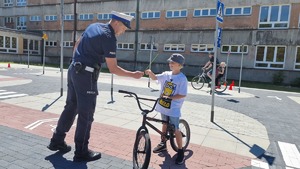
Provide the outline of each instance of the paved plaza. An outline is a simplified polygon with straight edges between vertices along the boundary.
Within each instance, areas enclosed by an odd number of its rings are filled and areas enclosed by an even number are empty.
[[[61,75],[58,68],[45,68],[45,74],[42,74],[42,67],[12,64],[10,68],[1,63],[0,68],[0,135],[1,139],[0,154],[0,168],[29,168],[81,168],[132,168],[132,150],[136,131],[141,124],[142,117],[134,99],[116,92],[121,89],[136,92],[140,97],[155,98],[159,95],[157,90],[159,86],[153,81],[148,85],[148,78],[136,79],[114,76],[108,73],[101,73],[98,84],[99,94],[91,133],[90,148],[101,152],[103,157],[99,160],[87,163],[72,163],[73,151],[66,154],[55,153],[46,148],[66,100],[66,92],[60,95]],[[240,94],[236,86],[231,90],[226,90],[223,94],[215,94],[214,117],[214,122],[211,122],[211,96],[208,88],[194,90],[189,83],[188,95],[182,109],[184,119],[191,125],[191,142],[185,154],[186,158],[184,165],[179,166],[174,163],[176,156],[170,145],[167,153],[151,154],[150,168],[163,168],[167,169],[186,168],[192,169],[205,168],[300,168],[299,139],[299,127],[294,124],[299,124],[300,94],[289,92],[279,92],[263,90],[242,88]],[[66,142],[71,145],[74,151],[74,130],[77,124],[74,124],[67,136]],[[152,148],[159,142],[160,136],[150,129]],[[63,87],[66,91],[66,69],[63,73]],[[159,118],[161,116],[156,112],[152,112],[150,116]],[[145,102],[145,106],[152,105]],[[161,123],[154,126],[160,127]]]

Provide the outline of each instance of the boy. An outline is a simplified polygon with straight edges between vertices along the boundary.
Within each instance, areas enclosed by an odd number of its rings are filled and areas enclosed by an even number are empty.
[[[169,66],[171,71],[166,71],[161,74],[156,75],[149,69],[145,71],[145,74],[149,76],[152,80],[158,80],[158,82],[161,86],[161,93],[160,97],[165,99],[160,99],[156,107],[156,111],[160,112],[163,120],[167,120],[168,115],[170,123],[174,125],[175,129],[175,135],[177,144],[179,149],[177,155],[176,164],[183,164],[184,160],[184,151],[182,148],[182,137],[181,133],[179,129],[179,119],[181,115],[181,108],[185,98],[187,94],[187,84],[188,82],[186,76],[181,72],[185,59],[181,54],[175,54],[170,55],[172,56],[167,60],[169,62]],[[157,153],[167,150],[166,143],[166,138],[161,137],[161,143],[156,146],[152,152]],[[167,125],[163,124],[162,128],[162,132],[166,134]]]

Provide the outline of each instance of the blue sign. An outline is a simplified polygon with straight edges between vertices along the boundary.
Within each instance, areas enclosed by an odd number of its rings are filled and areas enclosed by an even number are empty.
[[[218,28],[217,37],[217,47],[220,48],[221,46],[221,40],[222,32],[222,28]]]
[[[217,21],[220,21],[218,22],[223,23],[224,9],[224,3],[223,3],[219,1],[218,0],[217,7],[217,16],[216,17]]]

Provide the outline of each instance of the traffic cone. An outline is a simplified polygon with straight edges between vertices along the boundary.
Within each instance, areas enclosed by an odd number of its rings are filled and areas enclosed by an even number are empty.
[[[230,85],[229,90],[232,90],[234,85],[234,81],[232,81],[232,83]]]
[[[8,68],[10,68],[10,63],[8,63]]]

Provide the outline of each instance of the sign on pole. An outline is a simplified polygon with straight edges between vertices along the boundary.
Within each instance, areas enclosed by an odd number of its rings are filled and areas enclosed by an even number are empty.
[[[218,28],[217,39],[217,47],[220,48],[221,46],[221,40],[222,32],[222,28]]]
[[[223,23],[224,9],[224,3],[222,3],[222,2],[218,0],[217,7],[217,21],[220,21],[218,22]]]

